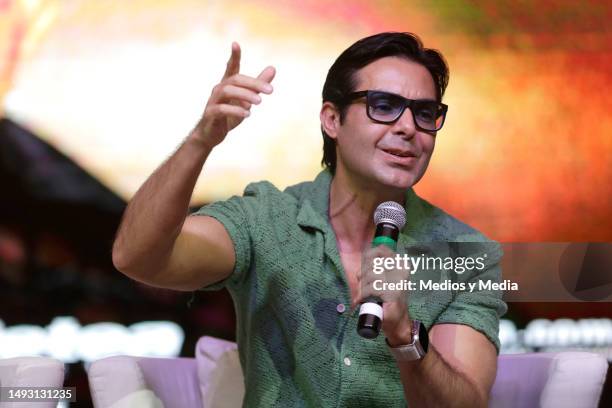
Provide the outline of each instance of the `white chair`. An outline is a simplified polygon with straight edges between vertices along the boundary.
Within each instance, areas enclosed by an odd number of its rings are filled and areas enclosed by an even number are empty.
[[[17,358],[0,359],[0,387],[53,387],[58,388],[63,386],[64,378],[64,364],[60,361],[55,359],[44,357],[15,357]],[[57,406],[57,402],[0,402],[0,408],[19,408],[30,407],[51,408]]]

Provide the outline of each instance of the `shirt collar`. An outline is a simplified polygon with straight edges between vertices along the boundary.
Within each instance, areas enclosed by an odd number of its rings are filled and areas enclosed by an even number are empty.
[[[332,177],[331,173],[328,169],[324,169],[317,176],[313,182],[309,183],[305,183],[303,190],[300,197],[299,210],[297,218],[298,225],[309,228],[314,228],[324,232],[328,231],[331,227],[329,220],[328,210],[329,206],[329,194]]]
[[[329,199],[331,182],[333,177],[329,169],[324,169],[317,176],[313,182],[303,184],[301,192],[299,195],[299,210],[297,218],[298,225],[308,228],[315,228],[325,233],[331,230],[331,225],[329,221]],[[405,208],[408,220],[405,227],[401,232],[400,243],[407,243],[411,241],[410,237],[423,228],[423,224],[426,219],[425,214],[425,209],[421,200],[416,194],[412,188],[406,189],[405,202]]]

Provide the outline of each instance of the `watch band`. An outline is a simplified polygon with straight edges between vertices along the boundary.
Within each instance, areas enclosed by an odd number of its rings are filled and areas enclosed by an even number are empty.
[[[428,346],[428,334],[424,325],[418,320],[412,320],[412,343],[395,347],[390,346],[387,339],[385,340],[391,353],[397,361],[413,361],[421,359],[426,355]]]

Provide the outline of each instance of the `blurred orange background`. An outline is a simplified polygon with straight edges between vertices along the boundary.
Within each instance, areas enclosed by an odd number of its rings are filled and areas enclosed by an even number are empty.
[[[428,47],[440,49],[447,59],[452,73],[444,101],[450,106],[445,128],[438,135],[436,150],[427,174],[415,188],[421,196],[499,241],[612,241],[611,199],[612,195],[612,99],[608,90],[612,72],[611,9],[608,2],[540,1],[423,1],[347,2],[303,0],[298,8],[290,1],[106,1],[0,0],[0,99],[3,115],[29,127],[127,199],[184,138],[198,119],[211,89],[223,72],[232,39],[242,43],[244,73],[255,75],[266,65],[276,65],[275,91],[209,160],[194,196],[194,202],[212,201],[240,193],[248,182],[267,178],[282,187],[315,177],[320,168],[322,142],[317,121],[321,90],[327,69],[342,50],[361,37],[381,31],[408,31],[417,33]]]

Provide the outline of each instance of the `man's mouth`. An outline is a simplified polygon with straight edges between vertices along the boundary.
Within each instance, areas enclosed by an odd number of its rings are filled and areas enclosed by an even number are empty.
[[[392,148],[387,148],[389,149],[380,149],[384,151],[384,152],[397,157],[416,157],[416,154],[409,150],[396,149]]]

